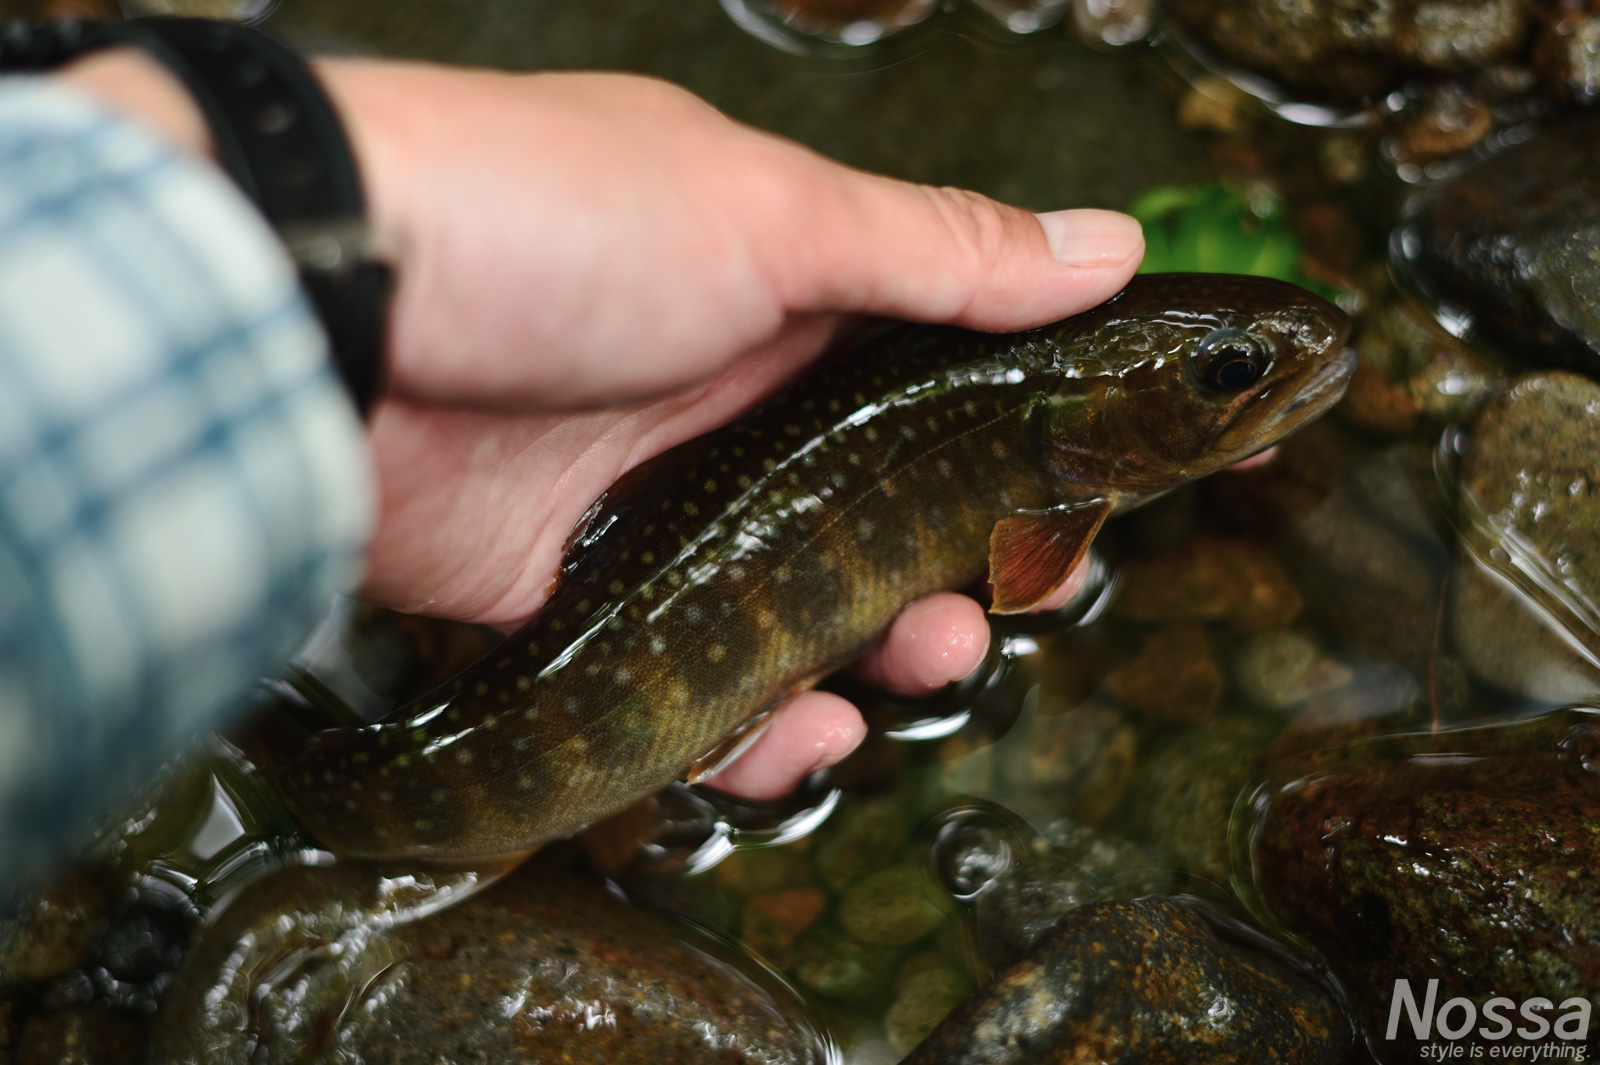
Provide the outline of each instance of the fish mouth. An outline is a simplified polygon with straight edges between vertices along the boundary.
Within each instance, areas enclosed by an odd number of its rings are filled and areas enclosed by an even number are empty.
[[[1322,414],[1343,396],[1358,361],[1357,352],[1344,345],[1339,351],[1309,375],[1304,384],[1295,390],[1293,397],[1268,415],[1263,423],[1252,424],[1243,416],[1218,438],[1218,445],[1222,451],[1235,452],[1240,459],[1262,450],[1293,432],[1296,428]]]
[[[1315,373],[1298,392],[1293,400],[1284,407],[1280,414],[1280,418],[1300,411],[1309,406],[1329,407],[1344,394],[1358,362],[1358,354],[1352,347],[1344,346]]]

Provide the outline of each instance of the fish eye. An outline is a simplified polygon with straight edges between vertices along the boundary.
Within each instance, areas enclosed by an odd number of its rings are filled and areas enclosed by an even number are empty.
[[[1261,341],[1238,328],[1226,327],[1214,330],[1201,340],[1193,355],[1193,362],[1198,380],[1208,389],[1221,392],[1238,392],[1259,381],[1271,367],[1271,356]]]

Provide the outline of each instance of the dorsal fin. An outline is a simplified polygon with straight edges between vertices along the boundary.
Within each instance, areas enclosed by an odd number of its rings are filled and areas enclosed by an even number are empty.
[[[1027,512],[1002,519],[993,527],[990,542],[990,580],[995,589],[990,611],[999,614],[1023,613],[1044,601],[1075,569],[1112,508],[1109,502],[1099,499],[1073,507],[1039,512]]]

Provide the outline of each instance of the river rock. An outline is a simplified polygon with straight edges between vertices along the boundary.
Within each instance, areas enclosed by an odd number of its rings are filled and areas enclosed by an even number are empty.
[[[905,1060],[903,1065],[1024,1065],[1035,1063],[1101,1062],[1111,1065],[1164,1062],[1206,1065],[1247,1061],[1303,1065],[1342,1062],[1351,1042],[1348,1026],[1331,997],[1317,984],[1278,960],[1222,938],[1194,911],[1170,901],[1094,903],[1071,912],[1053,927],[1024,958],[998,973],[992,982],[955,1010]]]
[[[1600,11],[1569,10],[1560,17],[1550,19],[1541,29],[1534,48],[1534,64],[1544,90],[1557,99],[1580,105],[1592,105],[1600,101]]]
[[[848,887],[839,899],[839,917],[841,925],[858,942],[878,946],[904,946],[919,940],[943,923],[945,915],[939,904],[935,887],[917,864],[900,863],[881,870]]]
[[[1114,668],[1105,678],[1106,689],[1119,705],[1147,720],[1179,724],[1201,725],[1213,717],[1224,689],[1224,676],[1203,626],[1193,621],[1163,625],[1147,635],[1137,653]]]
[[[90,949],[103,928],[108,915],[109,901],[106,891],[96,880],[83,872],[73,872],[24,897],[12,916],[0,921],[0,980],[40,982],[56,978],[85,963]]]
[[[17,1065],[134,1065],[142,1060],[145,1040],[145,1021],[122,1012],[80,1007],[74,1007],[31,1017],[23,1024],[17,1048]]]
[[[1292,5],[1269,0],[1177,0],[1171,7],[1171,17],[1227,60],[1295,90],[1340,101],[1351,101],[1397,88],[1410,74],[1452,74],[1518,55],[1529,32],[1531,5],[1524,0],[1310,0]]]
[[[880,996],[902,953],[894,949],[863,944],[835,925],[821,924],[809,929],[796,946],[795,962],[789,971],[802,988],[824,998],[855,1005],[872,1001]]]
[[[249,888],[201,938],[163,1003],[154,1028],[153,1063],[328,1061],[428,1065],[443,1061],[611,1063],[681,1061],[744,1063],[821,1063],[821,1043],[792,1003],[744,973],[729,953],[687,925],[636,910],[610,895],[601,883],[576,880],[534,861],[494,886],[443,910],[429,911],[450,896],[428,891],[423,876],[384,877],[361,865],[283,871]]]
[[[1461,464],[1463,559],[1456,572],[1450,609],[1455,646],[1474,673],[1495,686],[1534,699],[1557,702],[1580,699],[1600,691],[1600,513],[1600,384],[1568,372],[1526,375],[1482,411]]]
[[[1335,410],[1358,428],[1387,435],[1405,435],[1417,429],[1425,419],[1440,422],[1463,422],[1485,404],[1507,374],[1499,365],[1438,325],[1425,311],[1408,301],[1392,301],[1374,310],[1351,343],[1361,357],[1344,398]]]
[[[1253,632],[1276,628],[1293,620],[1305,605],[1298,591],[1272,553],[1244,539],[1198,536],[1188,540],[1174,552],[1159,557],[1130,560],[1122,569],[1123,582],[1110,610],[1114,616],[1145,622],[1228,620],[1238,631]]]
[[[1234,675],[1240,690],[1257,705],[1280,711],[1290,711],[1318,695],[1325,695],[1348,686],[1354,679],[1353,670],[1324,652],[1308,635],[1288,630],[1254,636],[1239,646],[1234,659]]]
[[[1514,131],[1505,147],[1460,175],[1424,193],[1391,244],[1403,270],[1413,275],[1433,297],[1451,306],[1454,317],[1468,316],[1509,355],[1536,365],[1576,369],[1592,375],[1600,374],[1600,238],[1600,115],[1571,117],[1536,130]]]
[[[1220,717],[1201,729],[1186,730],[1170,738],[1145,761],[1131,784],[1123,815],[1129,834],[1169,855],[1178,866],[1219,883],[1228,882],[1228,830],[1230,817],[1240,791],[1252,780],[1260,752],[1272,741],[1282,724],[1249,717]]]
[[[1399,1042],[1384,1041],[1396,979],[1410,980],[1420,1005],[1428,980],[1438,980],[1437,1003],[1462,995],[1480,1008],[1493,995],[1560,1002],[1574,996],[1600,1002],[1600,819],[1600,714],[1568,710],[1525,722],[1337,743],[1337,734],[1294,738],[1295,751],[1277,753],[1270,764],[1253,843],[1254,882],[1269,914],[1321,952],[1353,998],[1359,1021],[1386,1061],[1419,1061],[1410,1025],[1401,1025]]]
[[[1099,833],[1064,818],[1047,825],[1003,871],[976,894],[974,912],[980,951],[992,969],[999,970],[1020,959],[1044,933],[1069,912],[1087,903],[1135,898],[1170,891],[1173,878],[1160,857],[1149,850],[1106,833]]]
[[[949,1012],[963,1001],[971,989],[969,981],[938,954],[914,955],[903,965],[897,981],[896,997],[884,1016],[884,1028],[889,1044],[901,1055],[906,1054],[926,1037]]]
[[[892,796],[844,807],[822,831],[814,853],[815,868],[822,882],[835,892],[841,892],[860,880],[894,862],[904,848],[911,831],[911,821],[904,804],[898,797]]]

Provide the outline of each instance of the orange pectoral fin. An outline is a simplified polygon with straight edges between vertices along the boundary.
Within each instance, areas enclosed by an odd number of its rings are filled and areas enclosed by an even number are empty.
[[[991,613],[1008,614],[1025,612],[1043,602],[1075,569],[1112,508],[1106,500],[1098,500],[1064,509],[1015,515],[998,521],[992,530],[990,544],[990,578],[994,591]]]

